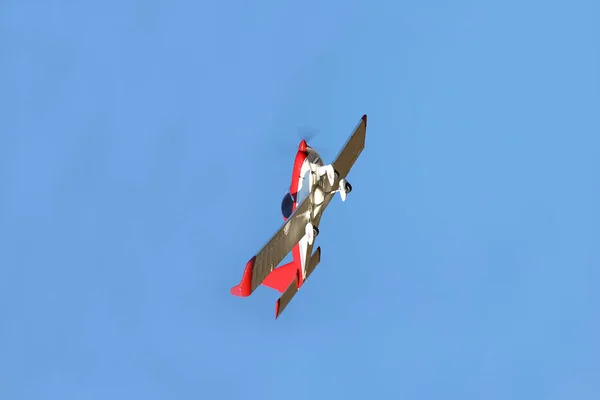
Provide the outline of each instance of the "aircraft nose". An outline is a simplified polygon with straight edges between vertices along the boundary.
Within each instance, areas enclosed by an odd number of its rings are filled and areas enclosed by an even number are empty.
[[[306,151],[307,145],[306,141],[303,139],[302,139],[299,145],[298,150],[304,152]]]

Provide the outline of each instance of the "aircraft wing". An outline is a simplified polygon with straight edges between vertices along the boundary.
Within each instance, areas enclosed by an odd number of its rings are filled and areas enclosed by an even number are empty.
[[[367,118],[367,115],[363,115],[359,123],[337,156],[333,164],[334,169],[338,172],[340,180],[346,177],[365,146]]]
[[[231,293],[238,296],[248,296],[258,287],[259,287],[272,270],[276,268],[285,257],[302,238],[305,234],[306,225],[309,221],[309,217],[312,201],[311,196],[307,196],[296,209],[290,217],[278,230],[256,255],[250,260],[246,266],[241,283],[231,289]]]

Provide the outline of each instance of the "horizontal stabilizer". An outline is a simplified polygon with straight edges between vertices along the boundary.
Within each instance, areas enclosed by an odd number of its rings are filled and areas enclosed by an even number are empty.
[[[321,255],[321,251],[320,247],[317,247],[317,248],[311,257],[309,264],[306,270],[306,276],[305,280],[309,278],[309,277],[315,269],[316,267],[320,262]]]
[[[276,301],[276,314],[275,318],[277,319],[285,309],[295,295],[298,291],[298,280],[294,279],[287,288],[280,298]],[[305,281],[306,281],[320,262],[321,250],[319,246],[311,257],[311,258],[306,270],[306,276]]]
[[[280,293],[284,293],[286,289],[296,277],[296,262],[291,262],[275,269],[266,277],[262,284],[263,285],[279,291]]]

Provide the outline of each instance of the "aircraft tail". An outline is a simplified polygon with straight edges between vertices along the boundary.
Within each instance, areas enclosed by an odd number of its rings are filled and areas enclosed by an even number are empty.
[[[296,277],[296,262],[291,262],[274,269],[265,279],[262,284],[278,291],[283,294],[290,284]]]

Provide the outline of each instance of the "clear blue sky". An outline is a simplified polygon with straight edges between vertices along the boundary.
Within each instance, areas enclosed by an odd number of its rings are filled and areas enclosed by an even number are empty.
[[[151,1],[55,2],[4,0],[0,8],[0,398],[4,400],[205,399],[598,399],[600,395],[600,157],[600,6],[597,1],[300,1]],[[275,291],[262,287],[246,300],[231,296],[228,289],[240,280],[244,265],[282,222],[279,205],[289,183],[300,126],[320,130],[313,144],[331,161],[364,112],[369,116],[367,147],[348,178],[355,188],[345,204],[336,198],[322,221],[319,240],[323,250],[321,265],[279,320],[274,320]]]

